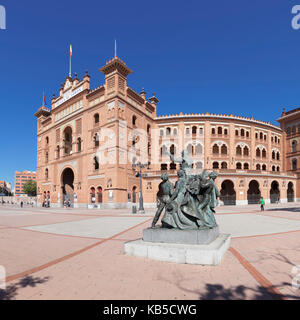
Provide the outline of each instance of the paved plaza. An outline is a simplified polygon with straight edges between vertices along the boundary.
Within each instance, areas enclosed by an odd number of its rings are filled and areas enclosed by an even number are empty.
[[[262,214],[257,205],[237,207],[218,207],[216,217],[222,233],[232,234],[231,246],[219,266],[207,266],[176,264],[123,255],[124,242],[141,238],[142,230],[150,226],[155,210],[149,208],[144,215],[133,214],[128,210],[104,210],[64,209],[0,206],[0,264],[6,269],[6,290],[0,289],[0,300],[17,299],[195,299],[300,299],[300,290],[291,283],[297,284],[297,276],[300,277],[300,203],[268,205]]]

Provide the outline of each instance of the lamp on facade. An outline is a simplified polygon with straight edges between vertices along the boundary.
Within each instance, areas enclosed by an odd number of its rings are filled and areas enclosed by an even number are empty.
[[[144,164],[143,164],[140,162],[134,163],[132,164],[132,168],[133,170],[137,170],[135,174],[136,177],[139,178],[140,178],[140,187],[139,204],[139,213],[145,213],[143,201],[142,184],[142,178],[144,177],[142,172],[142,168],[143,169],[147,167],[147,168],[149,167],[149,163],[148,161]]]

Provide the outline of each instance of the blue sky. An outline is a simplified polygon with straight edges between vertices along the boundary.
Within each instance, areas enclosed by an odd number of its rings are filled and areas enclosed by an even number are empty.
[[[57,93],[68,72],[69,43],[73,44],[73,70],[81,78],[87,68],[91,76],[91,86],[96,87],[103,83],[103,76],[98,70],[113,54],[115,37],[118,42],[118,54],[134,72],[128,79],[128,84],[139,92],[143,86],[150,97],[154,90],[159,100],[159,114],[186,112],[209,112],[241,115],[275,123],[283,108],[291,109],[300,105],[300,28],[297,32],[291,26],[291,8],[300,2],[283,0],[232,0],[144,1],[140,0],[114,1],[68,1],[0,0],[0,4],[7,8],[7,30],[0,30],[0,125],[1,131],[0,180],[13,181],[14,170],[36,170],[36,120],[33,115],[40,106],[44,89],[48,105],[53,93]]]

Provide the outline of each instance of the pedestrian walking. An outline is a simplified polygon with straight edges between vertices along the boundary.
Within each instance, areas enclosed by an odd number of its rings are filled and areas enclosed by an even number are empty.
[[[21,208],[23,208],[23,202],[22,200],[20,204]]]
[[[263,197],[261,197],[260,202],[261,207],[261,211],[265,211],[264,210],[265,201]]]

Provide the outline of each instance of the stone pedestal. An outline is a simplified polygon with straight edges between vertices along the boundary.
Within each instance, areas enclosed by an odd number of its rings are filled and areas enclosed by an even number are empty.
[[[222,258],[230,245],[230,234],[220,234],[218,227],[210,229],[198,230],[188,230],[170,229],[157,227],[153,228],[144,229],[143,234],[143,238],[125,243],[124,248],[126,254],[160,261],[189,264],[210,265],[216,265],[220,264]]]
[[[160,261],[189,264],[210,265],[216,265],[220,264],[222,258],[230,245],[230,234],[219,234],[213,241],[207,244],[185,244],[175,243],[153,242],[145,241],[141,239],[125,243],[124,248],[126,254],[139,257],[147,258]],[[191,241],[188,235],[184,235],[180,236],[176,234],[176,237],[181,237],[185,241]],[[146,238],[154,235],[147,231],[146,231]],[[163,239],[168,239],[168,236],[159,235],[166,238]],[[199,230],[191,230],[196,232]],[[182,230],[175,230],[180,232]],[[200,237],[196,239],[202,239]]]
[[[158,227],[154,228],[143,229],[143,240],[147,242],[164,243],[190,244],[196,245],[197,244],[208,244],[215,240],[219,235],[219,228],[217,227],[211,229],[199,230],[189,230],[169,229]]]

